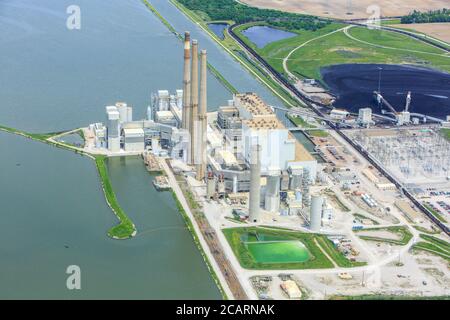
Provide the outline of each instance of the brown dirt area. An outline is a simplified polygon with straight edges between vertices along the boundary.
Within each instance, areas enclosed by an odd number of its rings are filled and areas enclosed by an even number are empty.
[[[240,0],[240,2],[254,6],[264,8],[276,9],[284,11],[308,14],[341,19],[360,19],[367,18],[372,15],[366,12],[367,8],[372,5],[378,5],[381,9],[381,13],[382,17],[395,17],[405,15],[415,9],[421,11],[426,11],[436,9],[440,9],[448,7],[448,0]]]
[[[450,23],[424,23],[422,24],[402,24],[392,25],[392,27],[410,29],[430,36],[446,42],[450,43]]]

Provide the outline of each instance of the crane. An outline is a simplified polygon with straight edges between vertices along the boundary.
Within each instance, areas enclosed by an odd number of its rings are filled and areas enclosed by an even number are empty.
[[[405,108],[405,112],[409,112],[409,108],[411,101],[411,91],[408,91],[407,95]]]
[[[378,103],[382,103],[388,107],[395,116],[397,113],[397,112],[394,108],[378,91],[374,91],[374,95],[375,95],[378,102]]]

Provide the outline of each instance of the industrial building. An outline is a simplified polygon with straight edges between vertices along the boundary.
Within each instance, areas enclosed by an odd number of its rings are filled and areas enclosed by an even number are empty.
[[[341,109],[334,108],[330,113],[330,118],[336,120],[344,120],[348,117],[349,113],[348,111]]]
[[[372,109],[370,108],[363,108],[359,109],[357,121],[358,123],[359,124],[363,126],[368,126],[372,124],[373,123],[372,116]]]
[[[207,54],[205,50],[200,51],[196,40],[190,40],[190,34],[186,32],[184,50],[183,89],[179,89],[172,93],[168,90],[158,90],[156,94],[152,94],[150,103],[147,109],[147,118],[143,120],[133,120],[131,107],[126,102],[119,102],[112,106],[106,107],[107,118],[106,127],[96,123],[90,127],[97,148],[106,148],[109,153],[134,153],[149,152],[158,156],[168,156],[175,160],[180,160],[195,176],[196,180],[205,182],[207,199],[218,198],[230,195],[249,206],[248,215],[251,222],[259,222],[261,211],[291,215],[302,215],[310,206],[309,187],[315,183],[317,172],[317,161],[292,134],[277,117],[272,107],[268,106],[256,93],[247,93],[237,94],[215,113],[207,114]]]
[[[106,106],[106,129],[101,123],[91,125],[89,129],[95,140],[95,147],[99,149],[107,149],[109,153],[138,153],[150,148],[154,154],[161,155],[167,154],[175,159],[179,159],[191,165],[195,165],[197,179],[202,180],[206,177],[206,145],[207,137],[206,133],[207,127],[207,54],[205,50],[198,52],[198,42],[194,39],[191,46],[190,33],[185,32],[184,58],[183,90],[179,89],[173,95],[167,90],[158,90],[157,94],[153,94],[150,104],[147,109],[147,120],[133,121],[133,108],[124,102],[118,102],[113,106]],[[200,55],[200,67],[198,61]],[[199,75],[199,66],[201,71]]]

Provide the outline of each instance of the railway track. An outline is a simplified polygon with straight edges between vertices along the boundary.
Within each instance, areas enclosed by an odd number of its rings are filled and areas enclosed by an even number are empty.
[[[450,232],[448,227],[440,221],[417,200],[409,191],[370,156],[368,152],[358,145],[343,132],[339,126],[339,124],[336,124],[326,119],[327,117],[318,107],[328,108],[327,106],[318,102],[312,100],[301,92],[282,75],[277,71],[262,57],[252,48],[247,45],[240,37],[235,34],[234,29],[240,24],[235,24],[228,27],[229,34],[255,59],[260,62],[271,75],[277,79],[285,88],[289,92],[293,94],[315,113],[333,130],[338,134],[358,152],[370,163],[378,170],[391,182],[396,185],[399,190],[411,201],[436,225],[445,233],[450,237]],[[428,42],[418,36],[418,40]],[[398,33],[406,33],[401,31]]]
[[[226,281],[229,288],[235,300],[247,300],[249,299],[238,278],[235,271],[226,256],[215,231],[210,225],[203,212],[199,209],[195,209],[191,207],[188,201],[187,202],[189,207],[201,233],[201,235],[207,244],[209,249],[221,272]],[[188,191],[188,186],[186,180],[179,175],[175,177],[179,186],[183,193],[183,194]],[[166,160],[169,170],[173,171],[170,161]]]

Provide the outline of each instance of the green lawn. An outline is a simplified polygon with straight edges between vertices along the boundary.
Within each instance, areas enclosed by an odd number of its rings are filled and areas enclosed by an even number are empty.
[[[450,253],[450,243],[446,241],[436,237],[424,234],[421,234],[420,237],[425,240],[435,245],[440,247]]]
[[[368,220],[372,222],[374,226],[379,224],[377,221],[363,215],[362,214],[354,213],[353,215],[356,219],[361,220]]]
[[[322,138],[327,137],[329,136],[328,132],[327,132],[323,130],[309,130],[308,129],[307,134],[314,137],[318,137]]]
[[[437,56],[428,53],[442,53],[444,52],[430,45],[418,41],[407,36],[391,32],[378,30],[371,30],[361,27],[356,27],[349,30],[349,34],[357,39],[378,45],[400,49],[404,49],[422,51],[427,53],[410,52],[403,50],[399,50],[382,48],[356,41],[346,36],[343,31],[311,42],[294,53],[288,63],[289,69],[296,74],[317,79],[321,79],[320,70],[322,67],[336,64],[349,63],[376,63],[399,64],[410,64],[430,67],[446,71],[450,71],[450,57]]]
[[[315,128],[316,126],[306,121],[300,116],[293,116],[287,115],[288,119],[292,121],[297,127],[306,128]]]
[[[321,247],[336,263],[339,267],[351,267],[362,266],[367,264],[366,262],[356,261],[351,261],[345,257],[345,255],[336,249],[331,241],[325,237],[319,237],[321,238],[317,238],[317,241]]]
[[[419,250],[428,252],[434,255],[435,255],[439,256],[448,261],[450,261],[450,252],[444,250],[440,247],[434,245],[428,242],[421,241],[417,243],[412,247],[412,248],[416,250]]]
[[[436,237],[424,234],[420,234],[420,236],[424,241],[417,242],[412,248],[418,250],[426,251],[430,253],[441,257],[449,261],[450,261],[450,243],[446,241]]]
[[[349,34],[355,38],[371,44],[367,44],[356,41],[348,37],[341,31],[310,42],[293,53],[288,63],[288,69],[299,77],[321,79],[320,69],[325,66],[346,63],[377,63],[400,64],[412,64],[434,68],[450,72],[450,57],[439,56],[434,54],[445,54],[442,50],[402,34],[381,30],[373,30],[363,27],[354,27],[349,30]],[[256,48],[253,44],[250,45],[279,72],[284,73],[282,62],[290,51],[309,40],[313,39],[344,27],[344,24],[332,23],[316,31],[303,31],[289,30],[299,34],[298,36],[271,43],[261,49]],[[240,33],[241,38],[248,43],[251,42]],[[404,51],[406,50],[420,51],[425,53]],[[377,46],[390,47],[383,48]],[[239,29],[245,29],[245,26]]]
[[[440,221],[444,223],[446,223],[447,222],[445,218],[438,212],[432,208],[432,207],[425,203],[423,203],[423,206],[434,216]]]
[[[324,235],[285,230],[276,228],[254,227],[240,227],[223,229],[224,234],[242,267],[248,269],[306,269],[333,268],[333,264],[316,244],[315,241],[318,241],[323,249],[335,260],[338,265],[349,265],[341,259],[346,259],[341,253],[337,251],[332,244]],[[304,245],[309,255],[307,260],[300,262],[292,262],[288,260],[303,258],[304,252],[300,253],[298,245],[299,242]],[[263,246],[248,247],[248,243],[254,241],[258,241]],[[272,243],[278,245],[267,245]],[[257,232],[258,238],[255,237]]]
[[[375,231],[386,231],[400,235],[401,237],[399,240],[384,238],[373,236],[369,236],[365,235],[363,236],[359,236],[361,239],[369,241],[384,242],[393,244],[398,245],[405,245],[409,243],[413,236],[411,232],[409,231],[407,227],[403,226],[393,226],[391,227],[372,228],[368,229],[356,230],[355,233],[362,232],[362,231],[366,232]]]
[[[101,181],[107,201],[117,216],[119,220],[119,224],[111,228],[108,233],[111,237],[122,239],[130,238],[136,230],[134,225],[129,217],[125,213],[120,206],[117,200],[110,181],[107,169],[105,162],[106,156],[96,156],[95,161],[100,177]]]
[[[441,131],[441,132],[446,139],[450,141],[450,129],[446,128],[442,128]]]

